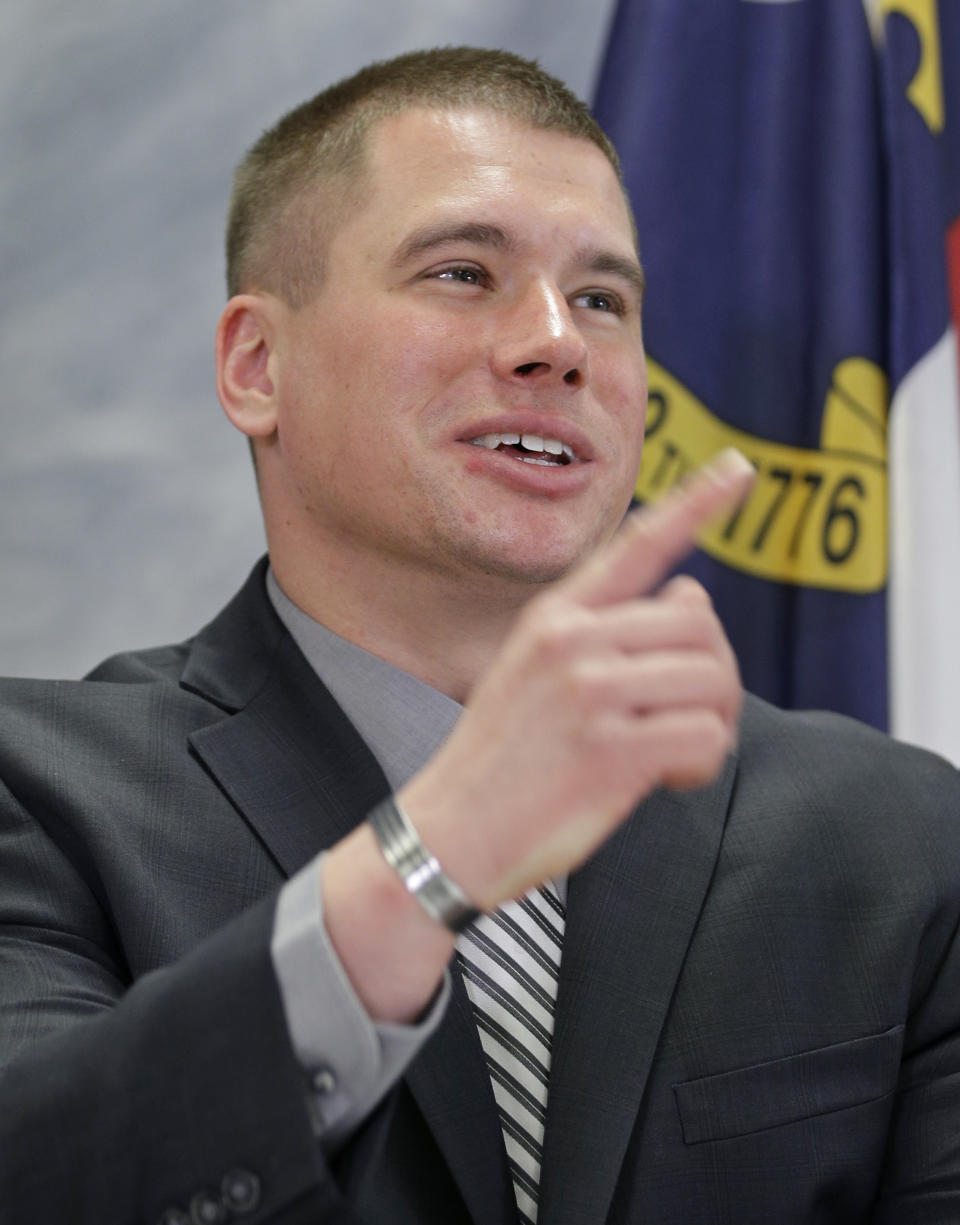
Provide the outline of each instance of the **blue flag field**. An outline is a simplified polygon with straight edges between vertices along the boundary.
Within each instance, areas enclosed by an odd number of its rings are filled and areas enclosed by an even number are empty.
[[[726,445],[737,445],[758,467],[756,488],[738,513],[707,530],[686,569],[708,586],[737,651],[747,687],[783,706],[837,709],[960,760],[960,404],[957,334],[960,317],[960,4],[943,0],[619,0],[597,91],[594,111],[621,153],[650,287],[644,315],[651,381],[646,448],[636,494],[653,500],[689,470]]]

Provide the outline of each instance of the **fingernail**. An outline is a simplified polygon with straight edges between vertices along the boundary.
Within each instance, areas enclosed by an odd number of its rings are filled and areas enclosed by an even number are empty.
[[[740,450],[731,446],[719,452],[710,462],[710,466],[717,477],[724,481],[739,480],[748,474],[755,475],[755,467]]]

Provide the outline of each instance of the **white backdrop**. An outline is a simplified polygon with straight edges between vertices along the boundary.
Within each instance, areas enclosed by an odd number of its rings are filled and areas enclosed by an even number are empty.
[[[291,106],[364,63],[420,46],[460,42],[503,47],[534,57],[589,100],[614,0],[148,0],[5,0],[0,10],[0,602],[0,674],[78,676],[112,651],[178,639],[197,629],[239,585],[264,545],[245,442],[225,423],[213,390],[212,337],[223,300],[222,219],[233,166],[260,131]]]

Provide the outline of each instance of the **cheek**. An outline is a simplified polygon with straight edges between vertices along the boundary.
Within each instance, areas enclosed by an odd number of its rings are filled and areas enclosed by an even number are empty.
[[[469,373],[477,369],[484,342],[474,319],[418,314],[408,303],[404,309],[397,307],[360,316],[355,312],[303,337],[295,373],[295,410],[288,421],[287,437],[298,449],[304,447],[324,455],[353,455],[361,459],[365,451],[379,450],[383,465],[400,462],[408,443],[416,444],[418,436],[447,428],[452,414],[462,405],[464,384]]]
[[[645,361],[641,365],[640,375],[641,385],[639,409],[640,428],[642,432],[645,427],[648,405],[648,385],[646,365]]]
[[[483,349],[488,323],[485,312],[476,301],[457,301],[442,297],[437,299],[412,295],[394,300],[389,311],[382,313],[377,321],[377,334],[398,361],[418,367],[424,365],[431,369],[441,370],[454,368],[465,360],[475,358]]]
[[[468,328],[465,321],[450,319],[437,320],[428,318],[397,327],[385,337],[376,358],[384,382],[389,381],[407,398],[427,400],[459,376],[478,352],[477,327]]]
[[[634,354],[625,357],[616,365],[612,382],[614,397],[627,428],[636,431],[641,437],[644,429],[647,407],[647,385],[646,364],[642,354],[639,358]]]
[[[642,444],[647,408],[647,397],[645,384],[634,380],[616,381],[602,398],[612,422],[614,421],[624,443],[628,449],[639,449]]]
[[[631,362],[611,369],[606,385],[600,391],[600,398],[605,408],[614,446],[620,460],[619,468],[624,488],[632,496],[642,454],[647,404],[646,384],[642,368]]]

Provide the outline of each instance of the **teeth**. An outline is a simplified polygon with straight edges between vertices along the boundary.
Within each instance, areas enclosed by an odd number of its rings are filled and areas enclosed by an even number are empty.
[[[556,461],[543,458],[539,458],[532,456],[520,456],[516,457],[522,462],[540,466],[559,466]]]
[[[512,446],[521,445],[526,451],[545,453],[552,456],[564,455],[571,463],[575,458],[573,448],[557,439],[544,437],[530,433],[523,434],[508,432],[506,433],[492,433],[472,439],[470,444],[493,450],[501,445]],[[527,462],[536,462],[526,456],[517,456]],[[550,461],[539,461],[545,463]]]

